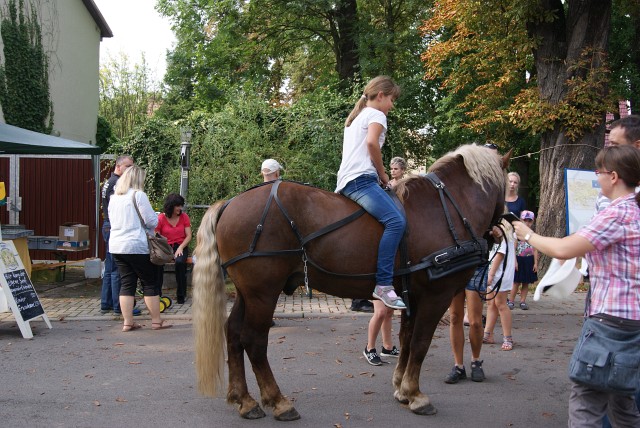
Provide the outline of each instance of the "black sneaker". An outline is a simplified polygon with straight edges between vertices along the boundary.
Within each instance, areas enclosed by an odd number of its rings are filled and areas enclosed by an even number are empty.
[[[485,379],[485,375],[483,370],[482,367],[483,360],[476,360],[478,361],[473,361],[471,364],[471,380],[475,382],[481,382]]]
[[[462,368],[458,368],[455,364],[452,370],[447,376],[445,379],[445,383],[450,384],[454,384],[458,383],[459,380],[463,380],[467,378],[466,373],[464,366]]]
[[[368,363],[375,366],[379,366],[383,364],[382,360],[380,359],[375,348],[368,350],[367,350],[366,346],[364,352],[363,350],[363,355],[364,355]]]
[[[383,345],[381,351],[380,356],[391,357],[396,357],[396,358],[400,356],[400,350],[395,346],[393,346],[391,350],[386,349]]]

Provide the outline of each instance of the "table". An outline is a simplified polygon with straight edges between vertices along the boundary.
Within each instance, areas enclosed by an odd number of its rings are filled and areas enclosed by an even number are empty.
[[[54,250],[47,250],[53,252],[59,262],[62,269],[62,281],[64,281],[66,276],[66,266],[68,261],[68,257],[69,253],[76,253],[90,250],[89,246],[85,247],[79,248],[58,248]],[[77,262],[81,262],[80,260]]]

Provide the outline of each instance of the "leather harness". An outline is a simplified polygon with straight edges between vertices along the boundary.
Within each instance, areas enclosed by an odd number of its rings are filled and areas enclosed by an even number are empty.
[[[408,260],[407,237],[409,232],[407,229],[399,247],[401,263],[401,267],[394,272],[394,276],[402,276],[403,299],[407,305],[407,314],[409,315],[408,299],[410,285],[409,278],[411,273],[425,269],[430,280],[435,280],[472,267],[487,263],[488,249],[487,240],[476,236],[471,225],[446,187],[436,174],[432,172],[425,177],[438,191],[443,210],[454,245],[435,252],[421,259],[419,263],[413,264]],[[334,231],[354,221],[367,212],[362,208],[344,218],[306,236],[302,236],[296,224],[292,219],[278,196],[278,188],[283,180],[276,180],[273,184],[259,223],[256,227],[253,239],[248,250],[222,263],[223,268],[248,257],[258,257],[302,255],[304,261],[323,273],[336,276],[363,279],[375,279],[375,273],[353,274],[338,273],[327,270],[307,256],[305,247],[310,241]],[[300,248],[269,251],[254,251],[263,230],[265,219],[274,200],[300,243]],[[452,220],[447,203],[447,198],[463,222],[465,228],[471,236],[472,240],[460,241]],[[218,215],[218,220],[225,209],[233,199],[224,204]],[[391,196],[402,209],[395,193],[391,192]]]

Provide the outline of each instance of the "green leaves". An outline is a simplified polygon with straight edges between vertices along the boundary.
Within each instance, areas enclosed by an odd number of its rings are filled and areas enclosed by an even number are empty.
[[[6,122],[13,125],[38,132],[49,134],[53,127],[53,111],[49,93],[48,58],[43,48],[41,30],[35,7],[26,8],[22,0],[17,5],[15,0],[10,0],[2,14],[2,20],[0,24],[0,32],[4,46],[4,64],[0,65],[0,101]]]

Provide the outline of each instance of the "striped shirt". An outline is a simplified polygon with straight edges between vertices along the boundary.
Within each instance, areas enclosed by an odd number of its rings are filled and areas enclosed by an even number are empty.
[[[594,216],[590,223],[579,230],[577,234],[590,241],[596,249],[586,254],[590,272],[591,298],[588,315],[603,313],[622,318],[636,320],[640,320],[640,209],[635,200],[635,194],[630,194],[612,201],[608,207]]]

